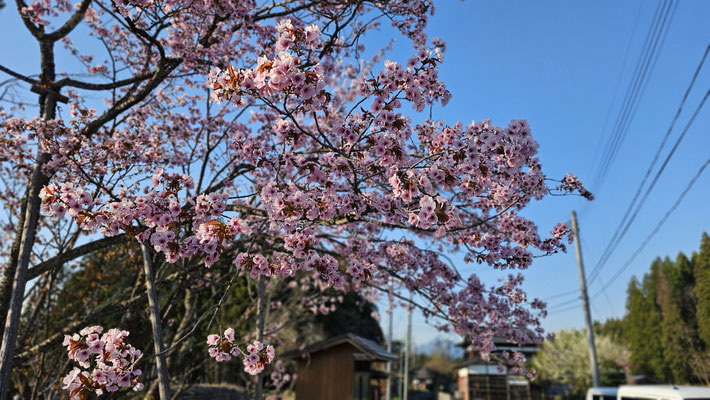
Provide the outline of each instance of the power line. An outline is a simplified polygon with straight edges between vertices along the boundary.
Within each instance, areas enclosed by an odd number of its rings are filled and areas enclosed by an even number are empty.
[[[624,98],[619,108],[619,112],[616,118],[616,122],[614,126],[618,127],[619,120],[629,100],[629,96],[638,77],[639,68],[641,64],[642,60],[646,59],[652,34],[657,28],[660,20],[661,10],[661,2],[659,1],[656,8],[651,24],[644,40],[644,44],[631,77],[630,81],[625,93]],[[612,128],[609,139],[607,143],[605,151],[602,155],[600,165],[605,166],[604,162],[609,155],[612,149],[612,144],[614,140],[616,132]],[[594,180],[593,186],[597,192],[601,184],[602,176],[606,174],[605,168],[602,167],[598,170]]]
[[[608,260],[615,248],[623,237],[623,233],[620,237],[619,235],[626,223],[624,234],[631,222],[627,219],[651,173],[659,158],[660,154],[666,143],[684,107],[686,101],[692,89],[710,51],[710,45],[708,45],[699,63],[683,96],[676,112],[649,166],[646,171],[642,180],[634,196],[618,226],[599,260],[590,274],[590,285],[594,282],[601,270]],[[663,169],[682,139],[684,132],[674,145],[674,149],[664,163]],[[654,180],[654,184],[660,174],[661,170]],[[649,192],[648,190],[644,198],[646,198]]]
[[[565,308],[554,310],[547,311],[549,312],[557,314],[580,308],[582,306],[581,302],[580,304],[576,304]]]
[[[601,263],[595,277],[598,276],[604,266],[611,255],[627,232],[642,208],[655,185],[684,137],[702,108],[710,94],[710,90],[708,90],[693,114],[668,154],[642,198],[621,232],[617,241],[613,243],[608,255],[602,265]]]
[[[615,308],[612,303],[607,291],[606,288],[602,288],[602,292],[612,313],[612,315],[616,315]]]
[[[619,269],[615,275],[603,285],[602,289],[597,292],[592,298],[596,298],[602,291],[613,283],[631,264],[660,229],[665,222],[680,204],[686,195],[700,177],[707,166],[710,165],[710,160],[708,158],[688,184],[684,191],[680,195],[675,202],[658,222],[654,228],[623,266]]]
[[[597,315],[601,315],[601,314],[594,304],[594,303],[589,302],[591,303],[590,304],[596,314]]]
[[[577,296],[576,298],[568,300],[563,301],[559,303],[547,307],[548,312],[553,312],[556,310],[567,307],[572,304],[576,304],[582,301],[581,296]],[[578,289],[577,292],[579,292]]]
[[[630,83],[616,119],[612,133],[601,162],[601,167],[595,178],[593,187],[598,191],[626,136],[630,123],[633,119],[638,104],[645,90],[649,73],[655,66],[657,56],[656,50],[661,48],[668,30],[672,16],[668,19],[672,8],[674,14],[673,0],[666,0],[658,4],[651,27],[647,33],[643,50],[639,57]]]
[[[642,1],[639,1],[639,7],[638,7],[629,41],[626,48],[621,68],[619,72],[613,93],[612,100],[609,105],[603,126],[602,127],[602,132],[605,132],[609,122],[613,108],[613,106],[615,103],[618,95],[618,91],[625,69],[628,57],[633,40],[636,30],[643,3]],[[596,159],[596,153],[595,156]]]
[[[578,291],[579,290],[576,289],[572,290],[560,293],[550,296],[546,297],[540,300],[547,301],[557,298],[564,297],[568,296],[572,294],[578,293]]]
[[[645,43],[637,61],[633,74],[618,113],[608,142],[600,163],[601,166],[595,178],[594,185],[596,191],[601,185],[608,171],[610,165],[616,154],[617,149],[623,140],[622,134],[623,132],[622,128],[629,114],[629,110],[633,109],[633,102],[637,97],[637,93],[644,76],[640,73],[646,70],[652,58],[651,48],[655,49],[654,44],[657,44],[658,35],[661,31],[661,20],[665,21],[662,15],[665,5],[669,5],[668,0],[664,1],[663,5],[659,2],[654,15],[652,23],[646,35]]]
[[[616,103],[619,89],[626,67],[627,61],[636,31],[643,4],[643,1],[640,0],[634,21],[633,27],[624,55],[622,63],[615,85],[613,92],[612,99],[609,105],[604,122],[602,126],[601,132],[606,132],[608,124],[610,120],[614,104]],[[584,208],[579,212],[581,220],[586,211],[596,203],[590,202],[586,202]],[[594,159],[596,160],[601,149],[599,145],[602,142],[597,142],[598,144],[595,150]]]
[[[670,13],[670,19],[667,12],[665,16],[661,28],[655,41],[650,55],[649,62],[644,67],[643,74],[637,90],[634,95],[634,99],[628,105],[628,111],[618,128],[621,133],[617,136],[618,140],[614,148],[613,153],[605,171],[605,175],[611,167],[627,135],[636,113],[641,103],[640,101],[644,94],[648,86],[649,80],[645,79],[647,74],[649,78],[655,69],[659,55],[668,34],[671,22],[675,14],[678,3],[675,3]],[[660,35],[662,35],[660,41],[659,52],[655,54],[655,59],[653,59]],[[662,30],[668,18],[668,25],[665,31]]]
[[[577,296],[577,297],[557,303],[548,307],[550,310],[559,308],[564,307],[570,304],[577,302],[581,300],[581,297]],[[577,294],[580,290],[576,290]]]
[[[567,297],[574,294],[578,294],[578,290],[576,289],[572,289],[574,290],[570,290],[541,298],[541,300],[547,302],[550,300],[562,297]],[[587,246],[583,243],[580,243],[585,253],[588,252]],[[566,223],[571,226],[571,220],[567,220]]]

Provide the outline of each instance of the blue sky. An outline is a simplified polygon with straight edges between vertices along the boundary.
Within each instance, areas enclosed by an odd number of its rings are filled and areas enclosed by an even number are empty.
[[[656,10],[657,2],[620,1],[570,2],[535,1],[441,1],[427,31],[431,37],[440,37],[447,42],[446,58],[441,67],[441,77],[454,95],[448,106],[435,108],[433,117],[450,122],[489,119],[503,126],[511,119],[526,118],[540,146],[540,159],[547,176],[560,177],[570,171],[592,186],[612,129],[603,129],[610,110],[609,126],[615,121]],[[578,212],[586,272],[592,271],[617,227],[671,121],[694,72],[710,40],[710,1],[684,1],[678,5],[656,64],[621,147],[602,185],[588,187],[598,198],[592,203],[573,197],[549,198],[533,205],[525,214],[537,222],[542,232],[547,232],[557,221],[569,221],[571,209]],[[710,231],[710,215],[707,204],[710,170],[706,170],[655,237],[604,294],[600,290],[636,250],[710,155],[710,105],[706,105],[690,128],[633,224],[590,288],[590,294],[600,293],[592,302],[592,315],[597,321],[624,315],[625,293],[631,275],[642,276],[654,258],[697,251],[702,231]],[[536,260],[526,274],[525,286],[531,296],[543,298],[580,288],[575,255],[572,245],[567,253]],[[582,311],[577,293],[549,300],[551,311],[543,326],[552,331],[584,325]],[[668,142],[674,142],[710,85],[710,66],[706,61]],[[420,316],[414,316],[414,341],[421,344],[438,335]],[[490,283],[501,275],[483,266],[467,265],[461,271],[476,272]],[[399,309],[394,316],[394,337],[404,337],[407,315]],[[400,40],[390,58],[405,60],[408,50],[404,40]],[[629,58],[619,81],[627,48]],[[661,154],[663,160],[671,147],[668,143]],[[389,39],[386,28],[381,35],[382,41]]]
[[[437,3],[437,10],[428,29],[430,37],[440,37],[447,42],[446,59],[439,72],[454,96],[446,107],[434,107],[433,118],[450,122],[489,119],[502,126],[512,119],[527,118],[541,147],[540,156],[546,174],[558,178],[571,171],[592,186],[611,129],[603,129],[608,114],[614,122],[658,3],[637,0],[580,2],[546,1],[465,1],[444,0]],[[598,198],[592,203],[573,197],[554,197],[535,204],[525,213],[547,233],[557,222],[568,221],[571,209],[579,212],[584,256],[588,272],[594,267],[627,207],[662,138],[710,38],[710,2],[689,0],[679,3],[634,119],[603,184],[588,187]],[[596,293],[630,256],[671,205],[709,155],[710,104],[697,117],[630,230],[590,288],[591,295]],[[626,287],[631,275],[641,276],[656,256],[674,256],[680,251],[690,254],[698,248],[701,234],[710,227],[707,200],[710,177],[709,169],[694,186],[677,210],[626,271],[592,302],[592,314],[597,321],[623,315]],[[537,260],[525,274],[529,295],[543,298],[579,288],[575,255],[572,247],[568,253]],[[25,71],[37,70],[39,52],[20,23],[14,9],[8,6],[0,12],[0,54],[5,55],[0,63]],[[577,294],[551,300],[552,311],[543,325],[550,330],[583,326],[581,306],[556,313]],[[673,143],[710,84],[710,65],[704,66],[669,141]],[[424,343],[438,334],[417,315],[414,319],[415,342]],[[502,275],[479,265],[460,265],[461,272],[476,272],[488,283]],[[394,35],[389,27],[370,35],[365,43],[371,51]],[[387,58],[403,62],[410,56],[409,44],[402,37]],[[403,338],[407,315],[399,309],[394,316],[396,337]],[[619,80],[628,47],[626,66]],[[668,144],[661,155],[668,153]]]

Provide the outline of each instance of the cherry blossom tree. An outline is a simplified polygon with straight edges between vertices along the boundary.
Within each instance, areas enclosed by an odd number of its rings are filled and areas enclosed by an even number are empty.
[[[545,235],[520,213],[530,202],[558,192],[593,197],[572,174],[556,180],[545,177],[536,154],[538,147],[525,120],[515,120],[500,128],[487,120],[469,124],[431,120],[421,112],[435,104],[445,105],[452,96],[437,76],[446,45],[423,32],[435,5],[430,0],[293,0],[258,2],[251,0],[82,0],[77,5],[65,0],[15,1],[26,30],[39,44],[41,64],[37,75],[0,65],[1,71],[26,84],[38,97],[38,116],[18,105],[2,111],[2,201],[7,213],[5,259],[0,286],[0,310],[6,321],[0,352],[2,399],[6,397],[27,281],[62,268],[68,262],[119,242],[140,241],[152,331],[160,397],[170,398],[165,360],[172,347],[164,344],[154,272],[196,262],[206,269],[225,258],[233,265],[224,292],[241,276],[258,282],[257,332],[248,350],[220,332],[208,342],[214,349],[227,342],[229,350],[213,354],[241,355],[248,370],[259,375],[256,398],[260,398],[262,370],[275,354],[263,338],[269,285],[277,281],[405,299],[400,290],[416,292],[414,304],[439,328],[463,335],[486,357],[496,335],[521,343],[542,340],[543,302],[526,298],[519,270],[528,268],[535,257],[564,250],[569,229],[562,223]],[[384,49],[367,60],[361,38],[385,20],[412,43],[411,58],[386,62]],[[474,275],[463,276],[444,254],[463,251],[466,261],[512,271],[506,281],[487,286]],[[85,69],[79,75],[58,68],[55,53],[57,43]],[[102,57],[81,50],[100,44]],[[388,290],[389,279],[397,279],[399,290]],[[522,365],[519,354],[509,360]]]
[[[39,279],[39,283],[28,289],[27,305],[23,311],[16,355],[11,378],[15,393],[24,399],[52,398],[65,391],[63,380],[72,369],[72,362],[62,344],[67,335],[72,336],[90,321],[108,328],[118,326],[130,332],[129,343],[147,353],[136,363],[137,368],[142,369],[141,380],[147,386],[138,396],[158,396],[152,349],[151,326],[145,304],[145,290],[141,290],[143,262],[139,243],[129,242],[95,252],[59,272]],[[225,297],[225,287],[231,280],[236,266],[224,256],[208,270],[199,259],[165,265],[156,258],[156,289],[160,300],[164,342],[169,349],[166,353],[166,370],[169,375],[172,396],[197,384],[212,383],[236,384],[254,391],[255,379],[242,368],[243,354],[236,350],[238,360],[217,363],[209,355],[206,339],[211,333],[222,333],[228,326],[234,329],[233,344],[245,353],[256,338],[256,323],[258,319],[258,291],[255,282],[246,276],[239,276]],[[322,288],[305,273],[297,279],[267,280],[265,287],[264,341],[282,352],[325,337],[350,331],[375,339],[381,336],[381,332],[360,292],[342,293],[326,287]],[[270,394],[282,383],[293,384],[292,375],[287,382],[270,376],[279,369],[277,365],[268,365],[265,375],[264,389]],[[287,362],[284,366],[288,371],[283,377],[294,371]],[[215,310],[220,303],[218,314],[212,319]],[[339,323],[333,320],[347,318]]]

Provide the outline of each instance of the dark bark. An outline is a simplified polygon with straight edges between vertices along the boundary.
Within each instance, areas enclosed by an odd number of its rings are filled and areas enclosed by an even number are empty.
[[[19,219],[15,233],[15,237],[11,249],[9,262],[4,266],[3,271],[2,278],[0,278],[0,321],[5,321],[10,303],[10,299],[12,292],[12,287],[18,260],[25,217],[27,202],[27,190],[21,201],[21,209]],[[0,346],[2,342],[2,338],[0,336]]]
[[[0,347],[0,400],[6,400],[16,342],[27,278],[27,274],[37,229],[40,205],[39,191],[48,183],[49,179],[42,171],[43,166],[49,161],[50,156],[39,148],[29,185],[27,202],[21,236],[21,242],[5,324],[2,343]],[[40,81],[46,86],[55,80],[54,41],[40,40],[41,58],[41,70]],[[40,95],[41,117],[46,120],[55,118],[56,104],[56,98],[51,94]]]
[[[93,252],[113,245],[126,242],[129,237],[125,234],[120,234],[120,235],[104,238],[82,245],[57,255],[45,261],[38,264],[29,270],[27,274],[28,280],[34,279],[44,273],[47,272],[53,271],[65,264],[65,263]]]

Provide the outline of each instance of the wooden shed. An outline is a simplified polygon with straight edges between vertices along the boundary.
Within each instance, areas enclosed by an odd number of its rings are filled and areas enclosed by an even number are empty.
[[[301,350],[296,350],[283,354],[281,358],[289,358],[297,360],[296,400],[329,400],[333,399],[352,400],[379,400],[384,398],[387,374],[386,367],[388,361],[394,361],[398,358],[373,341],[348,333],[310,345]]]

